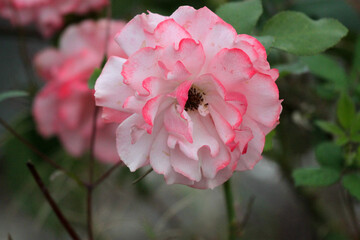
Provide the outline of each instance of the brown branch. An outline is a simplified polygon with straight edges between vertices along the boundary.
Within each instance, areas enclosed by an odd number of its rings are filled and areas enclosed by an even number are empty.
[[[144,178],[154,170],[152,168],[150,169],[141,176],[133,181],[132,184],[135,184],[142,180]]]
[[[8,240],[13,240],[10,234],[8,234]]]
[[[92,122],[92,129],[90,141],[90,146],[89,167],[89,182],[87,186],[87,223],[88,229],[87,227],[88,232],[88,236],[89,240],[93,240],[93,227],[92,208],[92,196],[94,185],[93,187],[94,171],[94,161],[95,163],[94,154],[94,150],[96,138],[97,124],[97,117],[99,109],[99,108],[95,106]]]
[[[105,180],[112,174],[114,170],[116,170],[118,166],[122,165],[122,161],[121,160],[116,163],[110,168],[100,177],[94,182],[92,186],[94,187],[92,188],[96,188],[99,185]]]
[[[80,238],[71,226],[64,216],[60,209],[51,196],[40,177],[34,165],[30,162],[28,162],[27,165],[35,181],[53,210],[56,215],[61,223],[73,240],[80,240]]]
[[[43,160],[51,165],[56,169],[64,173],[69,177],[81,185],[85,185],[82,181],[77,178],[77,177],[70,173],[61,166],[48,157],[48,156],[39,150],[27,140],[18,133],[9,125],[1,118],[0,119],[0,124],[12,134],[20,141],[25,145]]]

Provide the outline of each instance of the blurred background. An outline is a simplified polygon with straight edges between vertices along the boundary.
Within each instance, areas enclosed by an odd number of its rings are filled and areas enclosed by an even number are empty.
[[[281,117],[271,142],[264,153],[264,159],[251,171],[235,173],[232,179],[236,208],[241,221],[243,217],[247,218],[243,233],[243,239],[269,240],[354,239],[354,230],[339,193],[339,183],[325,188],[313,188],[295,187],[292,175],[293,170],[300,167],[318,166],[314,151],[317,145],[325,141],[332,141],[333,137],[316,126],[315,120],[336,121],[336,103],[339,97],[339,83],[331,79],[332,69],[326,68],[321,73],[322,62],[310,57],[298,57],[273,49],[268,56],[271,66],[279,68],[281,74],[277,81],[280,91],[280,98],[284,99]],[[121,167],[94,192],[94,228],[98,239],[227,239],[227,222],[222,186],[212,190],[198,190],[178,185],[166,185],[162,176],[152,173],[133,186],[132,181],[143,174],[147,169],[132,173],[125,167]],[[0,239],[6,239],[10,233],[13,240],[48,239],[69,239],[36,185],[24,163],[30,160],[36,164],[47,186],[69,220],[81,234],[85,236],[85,190],[41,160],[0,126]],[[355,60],[355,45],[360,35],[360,1],[354,0],[263,0],[263,12],[254,34],[261,30],[266,20],[280,11],[289,10],[304,12],[313,19],[328,17],[337,19],[349,29],[348,35],[338,44],[326,53],[341,70],[341,74],[349,75]],[[36,75],[31,67],[24,64],[27,53],[30,59],[40,50],[56,43],[59,35],[45,40],[32,25],[20,31],[4,19],[0,19],[0,91],[27,89],[27,79],[31,74],[36,80],[37,86],[41,87],[43,83]],[[63,151],[56,138],[45,140],[37,134],[31,115],[31,100],[27,98],[15,98],[0,103],[0,116],[12,125],[16,130],[63,166],[86,177],[87,165],[85,159],[74,159]],[[184,1],[162,0],[112,0],[112,16],[118,19],[129,20],[137,14],[147,11],[168,15],[182,5],[190,5],[196,8],[206,6],[214,11],[227,0],[200,0]],[[66,25],[79,22],[86,18],[100,18],[104,12],[96,12],[81,16],[76,15],[66,16]],[[355,105],[359,107],[360,95],[359,78],[348,86]],[[98,175],[110,166],[96,163],[96,171]]]

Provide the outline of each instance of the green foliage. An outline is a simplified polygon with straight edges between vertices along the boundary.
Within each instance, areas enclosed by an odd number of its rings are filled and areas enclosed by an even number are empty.
[[[346,174],[342,179],[342,184],[344,188],[348,190],[350,194],[360,200],[360,174],[358,173],[352,173],[350,174]]]
[[[341,38],[347,34],[348,30],[341,23],[334,19],[323,19],[315,21],[311,19],[304,14],[299,12],[289,11],[283,11],[271,18],[265,25],[262,34],[263,35],[273,36],[275,38],[274,47],[297,55],[312,55],[317,54],[333,46],[339,42]]]
[[[0,102],[1,102],[10,98],[23,97],[27,97],[29,94],[27,92],[19,90],[15,90],[11,91],[7,91],[2,93],[0,93]]]
[[[90,79],[88,81],[88,85],[89,89],[94,89],[94,88],[96,81],[100,75],[101,73],[101,69],[97,68],[95,68],[91,76],[90,75]]]
[[[261,42],[261,43],[265,48],[267,53],[269,53],[270,49],[273,45],[275,40],[274,37],[270,36],[254,36],[258,39],[257,40]]]
[[[335,143],[331,142],[323,142],[316,147],[315,152],[316,158],[319,164],[324,167],[339,169],[342,167],[343,163],[343,153],[341,147],[337,146]]]
[[[347,76],[343,68],[339,65],[337,61],[326,55],[322,54],[321,55],[302,57],[301,60],[308,66],[311,73],[332,83],[335,89],[340,90],[346,90],[348,81]]]
[[[266,135],[264,150],[263,150],[264,152],[269,151],[272,149],[273,145],[273,139],[276,134],[276,132],[277,131],[273,130],[271,132]]]
[[[250,1],[234,2],[230,2],[222,5],[216,10],[216,14],[222,18],[225,21],[230,24],[235,28],[238,33],[243,34],[250,34],[254,28],[257,22],[263,11],[261,1],[259,0],[248,0]]]
[[[286,64],[282,64],[276,65],[273,67],[279,70],[280,77],[283,77],[289,74],[302,74],[308,72],[309,70],[308,66],[303,63],[304,62],[298,61],[297,61],[290,63]]]
[[[353,102],[348,94],[344,93],[342,93],[338,102],[337,107],[337,117],[341,126],[345,128],[346,129],[350,129],[351,126],[354,118],[355,118],[355,107]]]
[[[322,186],[327,186],[331,185],[335,183],[340,179],[340,172],[331,168],[302,168],[300,169],[296,169],[293,173],[292,175],[296,186],[311,186],[315,187]]]
[[[336,136],[344,136],[345,134],[343,130],[338,126],[335,124],[329,122],[323,121],[316,121],[316,125],[320,127],[322,130],[328,133],[332,134]]]
[[[324,239],[325,240],[350,240],[349,238],[342,234],[337,232],[332,232],[328,233]]]

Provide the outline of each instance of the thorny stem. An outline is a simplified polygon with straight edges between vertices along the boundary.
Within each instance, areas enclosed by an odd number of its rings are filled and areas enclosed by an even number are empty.
[[[236,225],[237,225],[235,208],[234,205],[230,179],[228,181],[223,184],[224,192],[225,199],[227,212],[228,220],[228,233],[229,231],[228,239],[231,240],[236,240]]]
[[[68,222],[58,206],[53,199],[45,186],[38,173],[34,165],[30,162],[28,162],[27,165],[35,181],[53,210],[56,215],[61,223],[68,233],[73,240],[80,240],[80,238]]]
[[[92,130],[90,142],[90,147],[89,170],[89,182],[87,185],[87,216],[88,234],[89,240],[93,240],[93,229],[92,206],[92,201],[93,191],[95,187],[109,176],[116,168],[120,163],[115,164],[113,167],[102,176],[94,183],[94,150],[96,138],[97,122],[97,117],[99,109],[96,105],[95,108],[93,117]],[[106,12],[108,25],[106,29],[104,43],[104,59],[108,58],[107,57],[108,45],[108,40],[110,32],[111,7],[111,0],[106,10]]]
[[[0,124],[12,134],[25,145],[37,155],[46,162],[47,162],[51,165],[56,169],[64,173],[69,177],[81,185],[84,185],[84,183],[71,173],[70,173],[58,164],[51,159],[45,154],[39,150],[27,140],[18,133],[9,125],[1,118],[0,119]]]

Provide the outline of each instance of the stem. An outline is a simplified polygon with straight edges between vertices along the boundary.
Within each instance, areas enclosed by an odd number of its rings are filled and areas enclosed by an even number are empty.
[[[113,172],[113,171],[117,169],[117,167],[121,165],[122,163],[122,161],[121,160],[116,163],[110,168],[100,177],[93,183],[93,188],[95,188],[110,176]]]
[[[227,212],[228,220],[228,228],[229,234],[228,239],[231,240],[235,240],[236,238],[236,216],[235,209],[234,205],[230,179],[228,181],[223,184],[224,190],[225,199]]]
[[[55,202],[49,193],[43,182],[40,177],[34,165],[30,162],[28,162],[27,165],[38,186],[53,210],[61,223],[64,227],[70,236],[73,240],[80,240],[80,238],[74,230],[64,216],[60,209]]]
[[[70,173],[58,164],[52,160],[45,154],[39,150],[27,140],[18,133],[9,125],[1,118],[0,119],[0,124],[12,134],[20,141],[25,145],[43,160],[51,165],[56,169],[64,173],[69,177],[75,181],[80,185],[84,185],[84,183],[75,176],[74,175]]]
[[[92,186],[89,186],[87,189],[87,220],[88,232],[88,236],[89,240],[93,240],[93,229],[92,224],[93,226],[92,209],[92,194],[93,190]]]
[[[95,106],[93,117],[92,125],[92,129],[90,142],[90,146],[89,167],[89,181],[87,189],[87,216],[88,234],[89,240],[93,240],[93,228],[92,209],[92,196],[94,185],[93,186],[94,172],[94,160],[95,162],[94,155],[94,150],[96,138],[97,121],[97,117],[99,108]]]
[[[144,178],[154,170],[151,168],[149,170],[144,173],[144,174],[133,181],[132,184],[135,184],[142,180]]]

